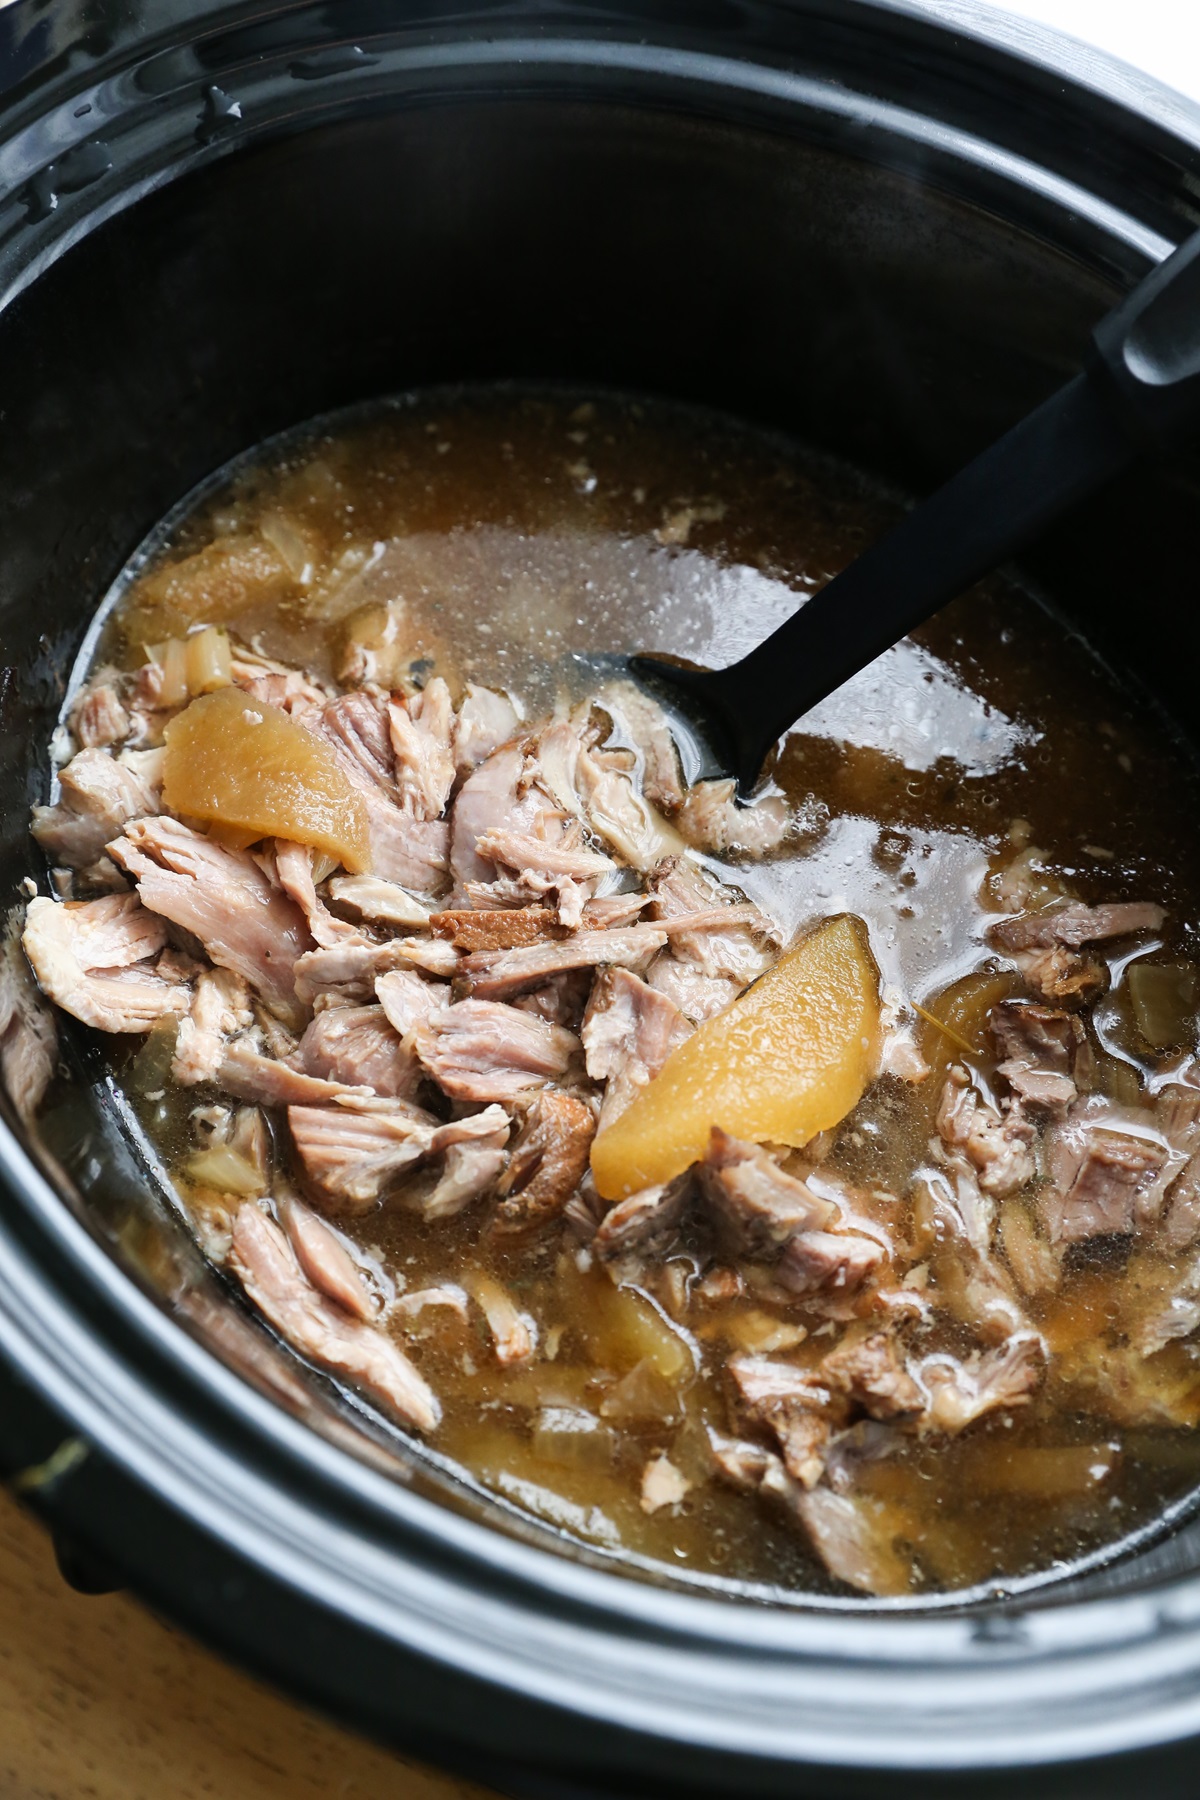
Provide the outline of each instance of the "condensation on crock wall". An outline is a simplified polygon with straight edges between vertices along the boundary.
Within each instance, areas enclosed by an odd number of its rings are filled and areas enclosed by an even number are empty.
[[[664,25],[656,9],[627,8],[625,41],[590,8],[581,8],[569,44],[528,33],[529,18],[519,10],[501,26],[493,10],[479,14],[479,35],[438,40],[416,15],[406,15],[403,25],[364,43],[311,41],[336,33],[337,17],[318,5],[250,29],[229,23],[200,50],[143,53],[146,38],[178,18],[198,33],[216,1],[186,8],[167,0],[145,16],[138,8],[124,35],[89,60],[90,81],[0,145],[0,308],[85,230],[191,166],[197,156],[223,154],[246,133],[296,128],[305,109],[324,118],[357,105],[366,91],[392,99],[462,92],[462,82],[511,74],[508,87],[524,91],[582,80],[634,98],[648,84],[670,84],[683,104],[700,103],[713,87],[740,91],[745,102],[769,115],[799,107],[827,118],[845,139],[891,144],[892,163],[914,178],[954,190],[983,175],[1073,221],[1096,248],[1119,241],[1143,265],[1168,253],[1173,241],[1120,206],[1003,139],[1007,127],[992,118],[985,134],[926,118],[899,84],[889,100],[876,69],[857,87],[729,52],[737,36],[700,18]],[[0,70],[9,52],[15,73],[86,57],[85,13],[76,0],[55,9],[46,22],[32,0],[16,0],[0,13]],[[990,11],[959,8],[960,48],[996,29]],[[63,204],[107,175],[104,198],[82,207]],[[12,240],[16,224],[36,227],[33,244]],[[313,100],[297,110],[297,84],[315,88]],[[89,129],[79,131],[89,105],[95,114]],[[941,79],[931,61],[925,79]]]

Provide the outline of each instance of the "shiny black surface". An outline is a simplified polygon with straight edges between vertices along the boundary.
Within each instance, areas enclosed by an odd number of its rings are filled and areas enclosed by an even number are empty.
[[[704,399],[817,440],[921,491],[1072,375],[1089,329],[1114,298],[1193,226],[1200,122],[1182,105],[1095,62],[1074,82],[1047,40],[1003,31],[972,10],[875,5],[520,6],[37,4],[18,0],[0,16],[0,877],[7,894],[33,865],[25,820],[45,781],[45,742],[93,603],[158,515],[229,455],[295,420],[375,393],[457,376],[563,376]],[[1200,1585],[1191,1533],[1041,1598],[901,1618],[869,1605],[771,1611],[651,1588],[551,1553],[536,1529],[489,1529],[473,1495],[293,1368],[210,1274],[133,1152],[86,1044],[46,1161],[13,1128],[0,1132],[0,1346],[10,1366],[0,1400],[0,1462],[41,1466],[61,1434],[93,1446],[36,1491],[63,1533],[209,1640],[333,1710],[426,1754],[529,1792],[850,1793],[1128,1791],[1129,1770],[1093,1759],[1133,1754],[1161,1794],[1190,1794],[1200,1710]],[[1121,485],[1098,513],[1073,516],[1038,561],[1055,601],[1155,693],[1185,731],[1194,723],[1194,468],[1183,462]]]
[[[713,773],[736,776],[741,795],[750,798],[769,753],[783,734],[829,694],[980,578],[1032,546],[1064,513],[1101,493],[1131,461],[1192,443],[1200,431],[1200,234],[1194,234],[1159,264],[1093,330],[1083,370],[955,474],[742,660],[718,671],[674,668],[669,660],[634,659],[634,670],[671,693],[684,713],[692,704],[695,722],[712,721],[708,736]]]

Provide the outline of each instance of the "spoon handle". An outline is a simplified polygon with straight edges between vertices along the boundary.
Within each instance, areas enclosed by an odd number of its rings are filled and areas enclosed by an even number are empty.
[[[732,767],[742,793],[750,791],[772,746],[795,721],[950,600],[1015,552],[1077,499],[1120,470],[1134,455],[1126,437],[1088,375],[1081,374],[916,508],[736,665],[707,676],[700,685],[706,702],[721,715],[732,744]]]
[[[1199,232],[1155,269],[1095,330],[1086,369],[922,503],[739,663],[721,671],[672,671],[672,679],[687,687],[721,730],[730,767],[744,795],[753,787],[764,759],[780,736],[812,707],[943,605],[1023,547],[1075,502],[1098,488],[1141,453],[1165,447],[1194,426],[1200,413],[1200,237]]]

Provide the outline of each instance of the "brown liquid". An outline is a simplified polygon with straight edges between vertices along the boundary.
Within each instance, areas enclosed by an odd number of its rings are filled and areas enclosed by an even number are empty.
[[[348,617],[363,604],[405,595],[422,649],[453,686],[469,677],[519,694],[531,719],[550,708],[575,652],[656,649],[719,665],[744,652],[876,536],[895,509],[845,470],[713,417],[614,400],[484,393],[391,406],[271,450],[185,519],[163,551],[169,560],[262,524],[288,547],[298,576],[263,605],[233,595],[202,613],[283,658],[326,673]],[[805,922],[846,910],[865,919],[883,978],[937,1013],[949,988],[995,963],[980,938],[979,888],[1016,818],[1083,899],[1156,899],[1168,906],[1167,953],[1189,954],[1200,887],[1191,773],[1157,722],[1138,711],[1076,641],[1019,591],[998,585],[970,594],[828,701],[789,737],[772,777],[801,820],[784,853],[762,864],[716,870],[768,909],[789,939]],[[534,1428],[540,1407],[598,1408],[630,1363],[619,1336],[590,1326],[609,1278],[580,1268],[557,1240],[539,1253],[497,1255],[492,1266],[539,1326],[542,1355],[525,1369],[499,1371],[485,1336],[453,1330],[436,1313],[404,1337],[447,1408],[437,1445],[490,1487],[577,1537],[683,1568],[804,1591],[831,1585],[796,1530],[706,1476],[702,1425],[728,1426],[720,1363],[737,1346],[753,1301],[689,1313],[685,1324],[701,1365],[675,1425],[606,1428],[581,1445]],[[1200,1476],[1200,1375],[1186,1343],[1161,1352],[1140,1374],[1159,1398],[1153,1424],[1093,1396],[1087,1370],[1103,1349],[1119,1356],[1133,1277],[1163,1278],[1154,1259],[1117,1250],[1071,1262],[1059,1293],[1028,1310],[1060,1354],[1032,1404],[866,1468],[858,1488],[878,1499],[919,1592],[1012,1578],[1075,1558],[1145,1524]],[[926,1151],[940,1079],[918,1088],[881,1081],[842,1130],[829,1166],[903,1196]],[[473,1214],[428,1228],[393,1201],[351,1231],[413,1290],[479,1263]],[[127,663],[190,622],[158,559],[130,588],[107,629],[101,655]],[[1129,1100],[1156,1065],[1136,1039],[1120,982],[1103,1006],[1101,1085]],[[638,1504],[641,1469],[660,1448],[697,1482],[679,1510],[647,1515]],[[152,1131],[177,1155],[193,1090],[143,1110]],[[152,1044],[131,1076],[135,1090],[162,1086]],[[795,1355],[816,1359],[833,1340],[816,1335]],[[925,1053],[946,1063],[947,1044],[932,1030]]]

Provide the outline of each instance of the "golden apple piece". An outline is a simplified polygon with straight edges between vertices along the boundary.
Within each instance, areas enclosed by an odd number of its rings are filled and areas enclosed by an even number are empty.
[[[671,1179],[704,1156],[714,1125],[744,1140],[800,1146],[841,1121],[857,1103],[873,1075],[879,1034],[878,976],[861,924],[846,915],[828,920],[800,942],[723,1013],[706,1022],[670,1055],[662,1070],[615,1121],[596,1136],[590,1157],[599,1194],[614,1200]]]
[[[343,774],[330,747],[275,706],[252,698],[233,686],[195,698],[165,729],[164,801],[173,812],[212,826],[227,843],[250,842],[273,835],[316,848],[356,873],[369,868],[369,837],[365,801]]]

